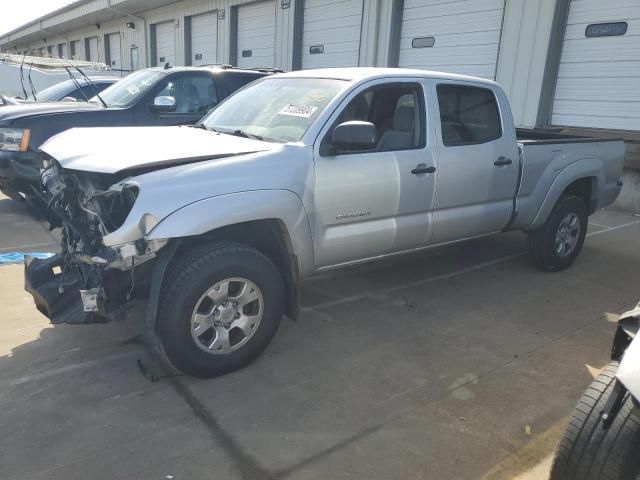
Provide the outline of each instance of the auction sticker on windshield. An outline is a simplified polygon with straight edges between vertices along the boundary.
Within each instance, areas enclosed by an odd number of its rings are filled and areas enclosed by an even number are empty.
[[[318,108],[313,106],[306,105],[302,105],[288,104],[283,107],[278,113],[280,115],[284,115],[300,117],[308,118],[312,116]]]
[[[135,85],[131,85],[127,87],[127,89],[131,95],[135,95],[140,91],[138,87]]]

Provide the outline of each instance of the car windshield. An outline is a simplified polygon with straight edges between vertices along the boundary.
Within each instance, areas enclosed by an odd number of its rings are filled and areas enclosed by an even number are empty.
[[[57,101],[76,88],[75,84],[71,80],[67,80],[56,84],[44,89],[40,92],[36,92],[37,100],[43,102]],[[32,94],[28,96],[28,100],[34,101],[35,99]]]
[[[109,107],[127,107],[133,104],[151,88],[158,80],[164,76],[164,73],[156,70],[142,70],[131,74],[122,80],[100,92],[100,96]],[[101,103],[97,96],[93,96],[89,101]]]
[[[200,122],[203,126],[225,133],[232,133],[245,136],[254,136],[268,141],[285,142],[299,141],[312,123],[336,95],[349,84],[345,81],[333,79],[303,78],[268,78],[252,84],[234,94],[216,108]]]

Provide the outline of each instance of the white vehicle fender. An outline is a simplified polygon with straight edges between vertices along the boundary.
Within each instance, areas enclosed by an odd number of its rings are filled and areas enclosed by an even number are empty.
[[[617,372],[617,378],[636,399],[640,400],[640,336],[638,335],[640,328],[640,302],[634,309],[622,314],[618,324],[612,355],[613,359],[621,361]]]
[[[605,184],[604,175],[603,162],[597,158],[584,158],[573,162],[566,166],[558,175],[549,189],[538,212],[533,221],[526,229],[532,230],[542,226],[545,222],[565,189],[575,181],[583,178],[587,178],[591,177],[596,179],[592,196],[592,200],[598,201],[601,196],[601,190]]]
[[[297,258],[300,276],[313,270],[313,241],[309,222],[302,201],[295,193],[288,190],[255,190],[227,194],[211,197],[183,206],[167,216],[146,235],[147,240],[179,238],[201,235],[219,228],[250,221],[265,220],[277,220],[283,223],[289,236],[294,253]]]

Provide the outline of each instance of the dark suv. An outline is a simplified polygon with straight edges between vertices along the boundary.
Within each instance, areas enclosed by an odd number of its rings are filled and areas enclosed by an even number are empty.
[[[223,99],[241,87],[272,72],[271,70],[243,70],[224,65],[216,66],[153,68],[137,71],[104,90],[90,102],[31,103],[0,108],[0,191],[15,199],[28,198],[39,185],[40,167],[38,159],[38,148],[48,139],[58,133],[74,127],[141,126],[194,124]]]

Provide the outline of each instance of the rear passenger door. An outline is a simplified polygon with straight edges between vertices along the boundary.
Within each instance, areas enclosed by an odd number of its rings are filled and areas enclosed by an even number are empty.
[[[436,135],[437,143],[438,170],[433,214],[434,222],[433,244],[442,243],[501,231],[508,222],[512,213],[518,173],[518,151],[514,129],[510,123],[505,125],[504,117],[510,118],[509,112],[501,112],[495,93],[491,88],[467,83],[435,82],[435,93],[440,119]]]
[[[218,103],[218,91],[213,77],[205,72],[179,73],[167,76],[146,95],[136,108],[136,125],[171,125],[194,124],[199,120],[214,106]],[[175,101],[176,107],[174,111],[168,112],[155,112],[153,106],[156,97],[172,97]]]

